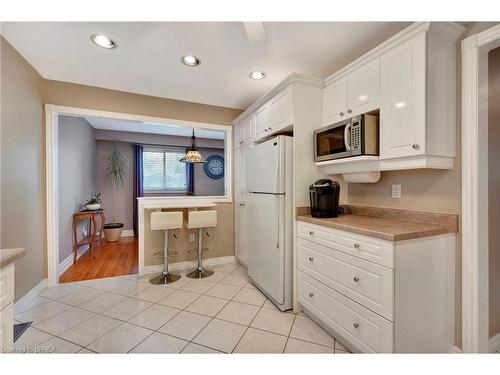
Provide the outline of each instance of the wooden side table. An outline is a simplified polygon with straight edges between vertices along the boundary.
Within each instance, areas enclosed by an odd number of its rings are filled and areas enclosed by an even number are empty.
[[[77,263],[76,262],[77,252],[79,247],[87,244],[90,246],[89,250],[89,254],[91,254],[93,243],[99,241],[102,247],[103,232],[105,220],[104,209],[89,211],[91,210],[84,210],[74,213],[73,218],[73,232],[74,236],[73,257],[73,264]],[[78,241],[77,228],[77,223],[82,220],[88,220],[89,223],[88,234],[87,236]],[[100,225],[99,234],[97,234],[97,217],[101,218],[100,219]]]

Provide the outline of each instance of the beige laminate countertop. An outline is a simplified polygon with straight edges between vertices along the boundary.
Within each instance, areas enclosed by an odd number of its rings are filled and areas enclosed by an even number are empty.
[[[419,222],[398,220],[378,217],[350,214],[345,214],[335,218],[315,218],[310,215],[306,214],[304,215],[297,215],[297,220],[332,228],[351,232],[391,241],[398,241],[457,232],[457,228],[449,225],[428,224]]]
[[[25,254],[25,249],[23,248],[16,248],[12,249],[0,249],[0,268],[4,267],[11,263]]]

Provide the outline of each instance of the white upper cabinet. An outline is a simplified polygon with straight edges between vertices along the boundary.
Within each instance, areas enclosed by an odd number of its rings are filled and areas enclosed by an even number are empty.
[[[324,111],[323,124],[328,125],[340,121],[344,119],[374,110],[379,108],[380,90],[380,64],[379,57],[348,73],[337,78],[326,86],[323,92],[323,107]]]
[[[328,85],[323,91],[323,122],[325,126],[334,123],[346,118],[347,113],[347,77],[344,76]]]
[[[254,141],[255,135],[255,118],[253,115],[249,115],[244,122],[244,144],[247,145],[252,145]]]
[[[245,119],[242,120],[234,124],[233,129],[233,149],[239,149],[242,145],[242,143],[244,139],[244,125]]]
[[[267,103],[255,111],[255,140],[257,140],[264,137],[268,134],[269,130],[268,131],[269,108],[270,108],[268,103]]]
[[[382,103],[380,117],[381,126],[380,131],[380,141],[381,159],[426,154],[426,33],[421,33],[420,35],[396,47],[381,57],[381,89]]]
[[[272,98],[269,102],[269,110],[268,129],[270,133],[273,133],[283,129],[293,124],[293,92],[292,85],[290,85]]]
[[[348,74],[347,79],[347,112],[348,116],[353,116],[365,113],[380,108],[380,60],[377,58]]]

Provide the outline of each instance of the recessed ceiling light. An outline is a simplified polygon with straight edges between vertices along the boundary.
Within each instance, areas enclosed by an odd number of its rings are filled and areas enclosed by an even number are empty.
[[[113,49],[117,47],[117,43],[113,40],[106,36],[101,34],[92,34],[91,36],[91,40],[97,45],[103,48],[108,49]]]
[[[258,71],[253,71],[255,72],[251,72],[249,75],[250,78],[256,80],[260,80],[264,78],[265,78],[266,74],[264,72]]]
[[[186,55],[181,57],[181,61],[184,65],[192,67],[200,65],[201,63],[200,59],[192,55]]]

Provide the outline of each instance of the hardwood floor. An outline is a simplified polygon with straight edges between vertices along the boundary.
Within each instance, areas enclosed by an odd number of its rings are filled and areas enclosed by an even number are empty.
[[[93,244],[92,257],[88,251],[76,261],[76,263],[66,270],[59,280],[61,283],[123,275],[133,274],[138,272],[138,242],[136,237],[125,237],[116,242],[107,242],[103,241],[104,245],[102,247],[98,242]]]

